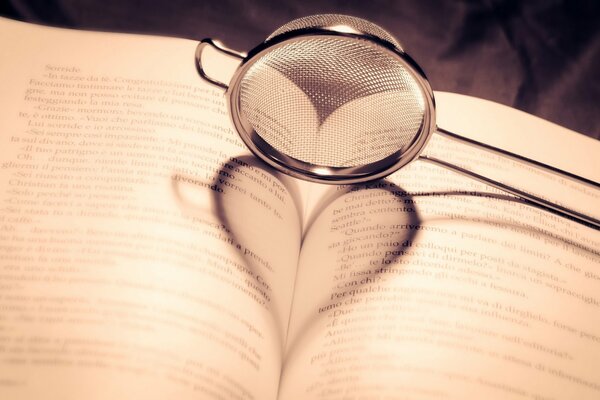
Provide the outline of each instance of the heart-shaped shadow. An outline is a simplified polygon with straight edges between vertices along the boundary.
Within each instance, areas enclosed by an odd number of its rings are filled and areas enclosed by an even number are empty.
[[[288,269],[293,268],[297,279],[304,279],[314,267],[323,269],[323,276],[335,274],[336,288],[321,287],[315,282],[326,282],[325,278],[303,284],[313,288],[310,301],[317,301],[319,309],[329,310],[340,302],[332,300],[332,289],[337,297],[352,297],[374,285],[385,284],[386,274],[403,267],[398,259],[408,253],[412,242],[418,233],[419,217],[412,197],[400,187],[388,181],[379,181],[362,185],[325,185],[307,184],[278,173],[251,156],[233,157],[221,166],[213,182],[214,187],[220,189],[214,191],[215,210],[224,226],[228,226],[231,242],[246,244],[253,240],[252,248],[263,248],[251,253],[244,251],[244,261],[255,277],[259,278],[264,267],[260,261],[260,253],[278,254],[285,246],[273,242],[277,240],[296,242],[297,248],[287,245],[289,258],[283,257],[280,265],[273,261],[272,267],[282,269],[273,272],[288,276]],[[292,299],[286,304],[273,304],[271,311],[277,326],[288,329],[289,309]],[[294,293],[298,285],[294,287],[277,288],[280,296],[274,296],[272,301],[286,303],[285,293]],[[309,317],[297,331],[303,332],[316,322]],[[288,336],[286,347],[288,354],[295,347]],[[311,199],[301,195],[299,185],[303,184],[305,193],[310,192]],[[281,333],[282,345],[288,333],[282,328]],[[277,231],[265,232],[267,226],[273,227]],[[296,296],[295,301],[306,301]],[[326,311],[319,316],[327,317]],[[302,220],[304,227],[297,223]],[[250,216],[259,213],[260,217]]]
[[[372,274],[372,278],[367,279],[354,288],[359,290],[373,281],[382,281],[382,276],[374,272],[373,264],[376,260],[386,259],[379,269],[383,271],[394,266],[397,258],[403,255],[402,247],[419,231],[405,227],[418,225],[418,217],[411,197],[399,187],[389,182],[381,181],[367,185],[341,186],[308,185],[317,194],[312,202],[309,215],[304,215],[305,203],[297,180],[278,173],[250,155],[229,158],[216,172],[212,184],[206,184],[213,194],[212,212],[217,215],[232,247],[237,248],[242,258],[252,288],[265,302],[279,331],[282,348],[286,334],[291,296],[299,258],[301,257],[300,248],[341,235],[345,235],[353,231],[354,242],[333,246],[329,252],[347,251],[343,267],[353,269],[364,275]],[[374,244],[375,248],[368,259],[359,259],[356,242],[360,240],[362,233],[377,232],[381,241],[385,240],[387,244]],[[186,200],[179,187],[177,191],[180,202],[187,203],[187,208],[194,208],[193,200]],[[391,211],[382,214],[381,208],[372,209],[375,205],[375,197]],[[341,286],[353,285],[354,279],[349,275],[342,278]],[[321,301],[321,307],[328,307],[326,295]],[[352,201],[353,205],[349,209],[342,205]],[[187,180],[179,178],[173,182],[182,182]],[[353,258],[353,262],[347,262],[346,258]],[[366,198],[372,198],[367,205]],[[328,222],[331,226],[323,229]],[[279,274],[283,279],[274,277]]]

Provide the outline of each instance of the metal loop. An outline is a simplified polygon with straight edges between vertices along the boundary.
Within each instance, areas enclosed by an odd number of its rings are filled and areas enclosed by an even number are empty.
[[[218,42],[214,41],[210,38],[206,38],[201,40],[197,47],[195,55],[196,65],[198,72],[203,79],[214,85],[226,90],[230,87],[227,84],[210,77],[206,73],[202,65],[202,53],[205,47],[208,45],[223,53],[241,59],[243,59],[247,56],[243,53],[227,48]]]

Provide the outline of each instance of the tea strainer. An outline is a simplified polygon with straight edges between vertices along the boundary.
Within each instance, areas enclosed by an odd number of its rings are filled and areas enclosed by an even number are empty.
[[[471,140],[436,127],[435,120],[435,104],[433,92],[423,71],[406,53],[394,37],[380,27],[366,20],[345,15],[326,14],[305,17],[291,21],[275,31],[263,42],[246,55],[226,48],[212,39],[201,40],[196,52],[196,65],[201,76],[213,84],[225,89],[230,115],[240,137],[254,154],[270,165],[287,174],[310,181],[345,184],[364,182],[385,177],[415,159],[430,161],[467,175],[559,213],[600,228],[599,220],[512,187],[439,159],[422,155],[421,152],[434,132],[543,169],[598,189],[600,184],[527,158]],[[202,62],[202,54],[206,46],[212,46],[227,54],[242,59],[229,84],[213,79],[205,72]]]

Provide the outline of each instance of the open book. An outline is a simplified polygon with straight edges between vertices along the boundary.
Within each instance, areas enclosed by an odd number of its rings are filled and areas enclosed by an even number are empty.
[[[557,399],[595,399],[600,397],[600,232],[524,203],[511,196],[438,167],[417,161],[385,180],[358,186],[324,186],[304,183],[272,172],[249,154],[230,126],[222,94],[199,79],[194,64],[194,40],[71,31],[0,20],[0,81],[0,393],[1,399],[436,399],[440,398]],[[600,181],[600,143],[507,107],[458,95],[437,92],[438,125]],[[591,214],[599,215],[599,193],[532,172],[525,174],[516,166],[483,153],[464,152],[441,138],[432,138],[427,151],[499,171],[513,180],[528,175],[531,184],[552,188],[547,196],[569,196]]]

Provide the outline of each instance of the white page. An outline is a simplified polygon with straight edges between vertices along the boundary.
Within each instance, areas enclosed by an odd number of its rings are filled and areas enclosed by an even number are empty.
[[[416,162],[388,179],[359,189],[349,187],[324,201],[304,239],[286,357],[279,398],[284,399],[399,398],[423,399],[434,398],[596,398],[600,392],[600,341],[600,297],[600,235],[597,231],[517,201],[513,197],[436,166]],[[439,126],[563,167],[570,167],[587,177],[597,180],[598,143],[575,133],[497,104],[440,92],[438,96]],[[476,164],[506,166],[501,160],[481,154],[444,153],[453,146],[432,138],[430,151],[440,153],[450,159],[473,158]],[[598,212],[598,193],[590,191],[578,198],[580,208],[592,213]],[[513,183],[527,185],[528,175],[513,171]],[[555,187],[570,193],[560,182],[545,194],[558,196]],[[534,149],[529,148],[531,137],[539,138]]]
[[[0,65],[2,88],[0,99],[0,226],[0,397],[25,399],[128,398],[217,398],[271,399],[276,394],[300,238],[299,216],[289,189],[255,163],[230,127],[222,93],[199,79],[194,63],[195,42],[187,40],[53,29],[0,19],[0,40],[4,54]]]

